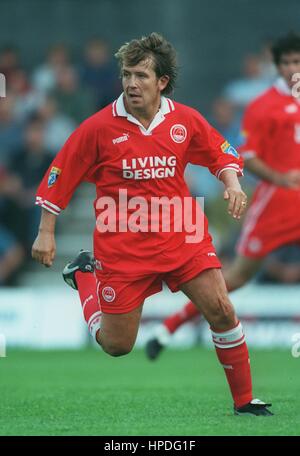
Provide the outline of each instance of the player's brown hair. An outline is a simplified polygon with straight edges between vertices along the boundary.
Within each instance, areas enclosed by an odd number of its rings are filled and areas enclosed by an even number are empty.
[[[134,39],[122,45],[115,55],[119,63],[121,69],[124,64],[132,67],[149,58],[153,60],[154,64],[154,68],[157,78],[167,75],[169,77],[169,81],[166,87],[162,92],[162,94],[170,94],[174,89],[178,71],[176,53],[174,48],[164,37],[154,31],[149,36],[138,39]]]

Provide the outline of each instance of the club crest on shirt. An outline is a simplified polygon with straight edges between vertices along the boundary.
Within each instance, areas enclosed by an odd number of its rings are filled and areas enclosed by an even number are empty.
[[[298,106],[294,103],[287,105],[284,109],[286,113],[291,114],[296,113],[298,110]]]
[[[56,167],[52,167],[49,174],[48,181],[48,188],[52,187],[55,183],[57,179],[61,172],[61,169]]]
[[[237,158],[239,157],[238,153],[234,147],[230,145],[228,141],[225,141],[225,142],[221,144],[221,149],[223,153],[232,155]]]
[[[187,130],[185,126],[181,124],[176,124],[172,126],[170,130],[170,135],[173,141],[177,143],[181,143],[184,142],[187,136]]]
[[[108,286],[107,286],[102,289],[102,295],[105,301],[110,302],[114,301],[114,300],[116,296],[115,291],[112,287]]]

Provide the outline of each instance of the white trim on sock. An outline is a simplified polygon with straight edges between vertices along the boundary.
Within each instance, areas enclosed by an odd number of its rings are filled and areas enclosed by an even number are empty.
[[[90,333],[95,340],[96,338],[96,334],[99,329],[100,329],[101,313],[100,311],[96,312],[90,317],[90,318],[88,322],[88,328]]]
[[[211,330],[213,342],[216,347],[226,349],[226,348],[230,348],[238,346],[244,343],[245,341],[245,337],[241,323],[239,321],[239,324],[234,328],[230,330],[222,332],[218,332],[218,333]]]

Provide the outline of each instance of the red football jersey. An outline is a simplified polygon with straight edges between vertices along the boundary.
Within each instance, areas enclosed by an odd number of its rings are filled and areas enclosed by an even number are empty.
[[[243,124],[243,133],[245,137],[245,142],[239,149],[242,156],[246,159],[252,156],[256,156],[260,158],[268,165],[272,168],[280,172],[284,172],[294,169],[300,169],[300,105],[299,100],[294,98],[291,93],[282,80],[279,80],[276,84],[255,100],[250,104],[245,113]]]
[[[160,109],[147,130],[136,119],[125,111],[122,94],[117,100],[82,123],[67,141],[52,163],[38,188],[36,203],[56,215],[66,207],[76,187],[84,180],[95,183],[97,192],[97,197],[94,203],[96,220],[103,215],[105,197],[114,198],[117,217],[115,231],[100,232],[96,225],[94,233],[94,254],[104,270],[139,275],[147,273],[164,272],[175,269],[188,260],[197,252],[205,249],[210,238],[207,227],[207,221],[204,216],[204,240],[195,244],[186,243],[187,231],[184,226],[182,232],[162,232],[160,223],[158,232],[150,232],[151,215],[147,213],[145,217],[149,219],[149,231],[124,232],[117,223],[124,222],[124,216],[119,197],[119,191],[126,192],[126,200],[142,198],[150,203],[152,197],[180,198],[191,197],[183,176],[187,163],[197,164],[208,168],[218,178],[224,169],[233,169],[240,175],[242,162],[234,149],[196,110],[162,97]],[[134,211],[131,205],[126,216]]]

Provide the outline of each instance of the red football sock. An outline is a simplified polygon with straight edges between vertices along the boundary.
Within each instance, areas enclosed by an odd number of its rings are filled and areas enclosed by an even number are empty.
[[[190,301],[185,305],[183,309],[167,318],[163,321],[163,325],[166,326],[166,327],[171,334],[175,332],[177,329],[179,327],[186,322],[190,320],[191,320],[197,316],[200,316],[201,314],[197,307]]]
[[[96,339],[97,333],[100,328],[100,321],[101,315],[100,308],[98,302],[97,292],[96,281],[94,274],[90,272],[86,272],[76,271],[75,276],[78,288],[78,290],[82,306],[84,318],[88,325],[88,328],[92,336]]]
[[[238,325],[232,329],[224,332],[225,331],[212,330],[213,341],[215,345],[217,355],[220,362],[223,366],[235,405],[236,407],[240,407],[248,403],[253,399],[252,392],[252,385],[249,355],[243,332],[242,326],[239,322]]]

